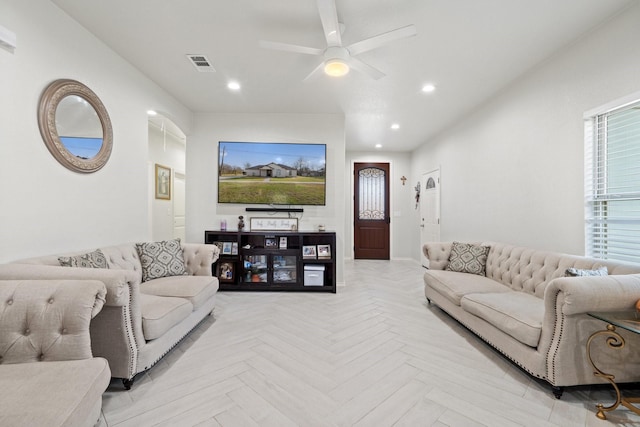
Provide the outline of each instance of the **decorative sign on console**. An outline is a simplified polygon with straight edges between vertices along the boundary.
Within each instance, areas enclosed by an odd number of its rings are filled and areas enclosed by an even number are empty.
[[[250,218],[250,231],[297,231],[298,227],[298,218]]]

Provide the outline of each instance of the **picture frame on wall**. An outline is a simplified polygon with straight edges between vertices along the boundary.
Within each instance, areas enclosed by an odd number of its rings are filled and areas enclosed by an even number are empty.
[[[219,282],[235,282],[235,268],[234,263],[230,262],[220,262],[218,265],[217,275]]]
[[[163,200],[171,200],[171,189],[172,173],[171,168],[159,164],[155,164],[155,198]]]

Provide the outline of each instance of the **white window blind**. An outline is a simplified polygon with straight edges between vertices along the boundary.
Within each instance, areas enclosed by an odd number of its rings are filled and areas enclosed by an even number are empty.
[[[585,123],[585,140],[586,144],[585,157],[586,238],[587,255],[598,258],[640,263],[640,102],[636,102],[588,118]]]

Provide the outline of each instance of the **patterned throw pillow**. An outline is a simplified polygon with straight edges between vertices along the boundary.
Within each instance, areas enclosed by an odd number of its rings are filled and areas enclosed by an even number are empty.
[[[61,266],[69,267],[92,268],[109,268],[107,262],[106,257],[100,249],[95,250],[95,251],[85,254],[75,256],[71,257],[59,257],[58,260]]]
[[[187,274],[184,261],[183,251],[179,239],[156,242],[140,243],[135,245],[142,265],[142,282],[163,277],[185,275]]]
[[[591,276],[608,276],[608,270],[606,265],[595,270],[589,270],[573,268],[568,268],[565,273],[565,277]]]
[[[447,265],[445,270],[459,272],[481,275],[485,275],[486,262],[490,247],[464,243],[454,242],[452,248]]]

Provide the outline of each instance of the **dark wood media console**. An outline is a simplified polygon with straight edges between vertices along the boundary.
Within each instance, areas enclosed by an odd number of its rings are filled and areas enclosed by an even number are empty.
[[[301,232],[269,231],[251,232],[216,231],[205,231],[204,242],[208,244],[217,244],[220,249],[219,259],[212,265],[212,273],[219,278],[221,291],[233,290],[244,291],[295,291],[336,292],[336,234],[332,232]]]

